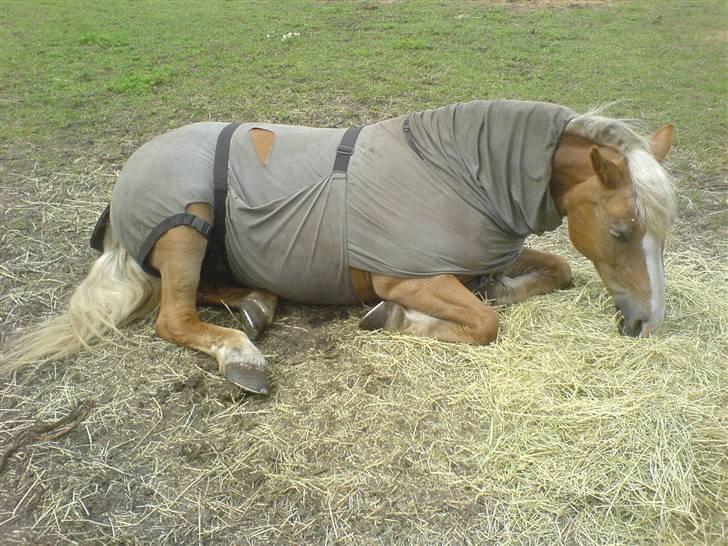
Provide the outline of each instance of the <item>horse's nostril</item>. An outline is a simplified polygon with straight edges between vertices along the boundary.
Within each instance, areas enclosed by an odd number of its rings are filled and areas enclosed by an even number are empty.
[[[638,320],[631,323],[625,321],[624,315],[620,313],[617,320],[618,324],[618,331],[624,336],[635,337],[639,336],[642,328],[643,320]]]
[[[617,318],[618,328],[621,335],[632,337],[638,337],[641,333],[643,324],[647,323],[649,319],[639,318],[635,316],[644,316],[644,314],[639,313],[637,309],[631,301],[622,295],[616,295],[614,299],[617,312]]]

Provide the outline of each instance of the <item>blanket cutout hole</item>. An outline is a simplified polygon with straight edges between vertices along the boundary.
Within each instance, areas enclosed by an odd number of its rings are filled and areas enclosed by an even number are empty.
[[[250,129],[249,132],[250,138],[254,146],[259,163],[264,166],[266,165],[270,155],[275,138],[275,133],[267,129],[259,128],[255,127]]]

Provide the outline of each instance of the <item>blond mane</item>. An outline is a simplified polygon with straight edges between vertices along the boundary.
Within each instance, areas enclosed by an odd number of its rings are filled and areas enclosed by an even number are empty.
[[[610,118],[600,115],[603,108],[590,111],[575,118],[568,123],[565,131],[592,141],[597,144],[613,148],[623,155],[627,163],[634,190],[637,214],[647,229],[664,238],[677,214],[677,208],[673,180],[650,152],[650,141],[640,134],[627,120]]]

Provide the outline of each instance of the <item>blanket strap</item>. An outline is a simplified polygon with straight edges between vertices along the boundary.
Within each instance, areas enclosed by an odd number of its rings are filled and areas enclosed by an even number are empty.
[[[353,127],[348,129],[343,136],[338,147],[334,162],[333,171],[337,171],[346,173],[347,171],[350,158],[354,151],[354,147],[362,127]]]
[[[187,226],[193,229],[205,237],[209,239],[212,226],[201,218],[188,213],[179,213],[167,218],[153,228],[142,245],[137,256],[137,261],[147,273],[158,277],[160,273],[146,264],[146,259],[152,248],[159,238],[172,228],[179,226]]]
[[[214,256],[212,260],[215,265],[213,267],[218,270],[228,272],[229,268],[225,240],[226,228],[225,224],[228,187],[228,173],[231,137],[240,124],[230,123],[224,127],[218,137],[215,153],[213,172],[214,212],[214,219],[211,239],[210,243]]]
[[[202,219],[189,213],[180,213],[167,218],[153,228],[142,244],[142,245],[135,259],[146,272],[155,276],[159,276],[158,272],[150,267],[146,263],[146,259],[153,246],[161,236],[174,227],[181,226],[188,226],[195,230],[206,238],[210,237],[212,226]],[[105,232],[110,224],[110,205],[107,205],[97,222],[93,231],[90,242],[91,247],[99,252],[104,253],[103,243]]]

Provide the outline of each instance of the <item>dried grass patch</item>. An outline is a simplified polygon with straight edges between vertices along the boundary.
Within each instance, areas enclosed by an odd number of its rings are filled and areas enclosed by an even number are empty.
[[[123,340],[53,365],[27,369],[0,388],[0,450],[38,420],[53,421],[66,415],[79,401],[92,400],[97,404],[84,422],[67,436],[17,451],[0,480],[0,531],[7,542],[157,542],[413,544],[554,543],[719,543],[728,539],[728,265],[694,250],[673,250],[667,254],[668,291],[666,324],[655,339],[635,340],[617,335],[611,303],[590,264],[574,255],[562,231],[537,241],[537,247],[569,255],[577,280],[574,288],[501,309],[502,331],[497,343],[487,347],[442,344],[432,340],[356,331],[361,309],[321,324],[309,318],[327,310],[287,305],[259,346],[268,355],[275,392],[270,398],[247,397],[221,379],[210,359],[154,338],[151,319],[128,329]],[[83,199],[84,188],[69,186],[62,195],[50,185],[38,188],[32,199],[65,204],[46,208],[38,232],[12,228],[4,234],[9,257],[1,271],[10,288],[1,301],[8,325],[31,321],[27,307],[42,300],[53,308],[79,276],[86,250],[69,250],[63,239],[77,240],[94,219]],[[204,316],[221,324],[236,324],[226,312],[209,310]],[[33,205],[22,195],[13,203],[17,211]]]

